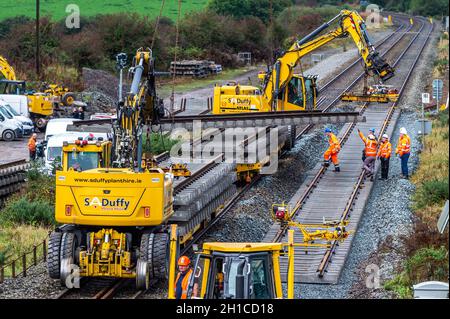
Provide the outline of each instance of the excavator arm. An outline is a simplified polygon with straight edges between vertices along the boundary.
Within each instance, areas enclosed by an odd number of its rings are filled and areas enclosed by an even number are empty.
[[[296,42],[285,52],[279,57],[272,68],[271,72],[267,73],[265,79],[265,84],[263,92],[263,96],[274,109],[276,109],[276,100],[280,92],[289,82],[293,76],[295,65],[296,67],[302,57],[317,49],[335,39],[346,37],[350,35],[355,43],[364,62],[367,73],[377,76],[383,81],[391,78],[394,74],[394,69],[381,58],[371,42],[366,29],[364,21],[360,15],[356,12],[347,10],[342,10],[340,14],[318,28],[302,39]],[[336,20],[339,20],[339,27],[321,36],[318,36],[321,32],[330,27]]]
[[[144,125],[149,125],[157,123],[159,118],[164,115],[164,111],[162,101],[156,95],[155,84],[154,61],[152,55],[152,51],[149,49],[144,50],[139,48],[134,59],[134,64],[130,71],[133,76],[131,87],[123,102],[119,102],[117,108],[117,122],[113,125],[114,131],[114,140],[113,165],[116,167],[128,167],[134,169],[141,170],[142,146],[142,135]]]
[[[7,61],[4,57],[0,56],[0,75],[7,80],[14,81],[16,80],[15,72],[13,68]]]

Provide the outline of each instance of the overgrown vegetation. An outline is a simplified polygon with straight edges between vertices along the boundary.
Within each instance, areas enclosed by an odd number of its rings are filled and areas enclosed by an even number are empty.
[[[157,133],[151,133],[150,138],[150,143],[147,143],[147,138],[144,134],[143,147],[144,152],[148,152],[157,155],[170,150],[173,146],[179,142],[178,140],[174,140],[169,137],[169,136]]]
[[[392,0],[373,0],[368,2],[377,4],[381,6],[387,10],[406,12],[416,15],[431,16],[436,16],[441,17],[441,15],[449,10],[449,2],[446,0],[404,0],[400,1]]]
[[[394,291],[399,298],[412,298],[412,286],[420,282],[432,280],[443,281],[448,281],[448,243],[449,239],[448,226],[443,235],[439,233],[436,225],[444,204],[449,197],[449,185],[448,181],[449,171],[449,152],[448,148],[449,140],[449,119],[448,110],[440,113],[438,117],[434,119],[432,133],[425,138],[423,150],[420,156],[420,166],[412,177],[412,181],[416,186],[416,191],[412,198],[412,208],[415,214],[415,219],[413,229],[410,235],[403,237],[406,259],[399,275],[384,284],[385,289]]]
[[[393,291],[401,298],[410,298],[412,295],[412,286],[420,282],[428,280],[447,281],[448,279],[448,248],[442,246],[440,247],[424,247],[417,250],[405,263],[404,271],[391,280],[385,283],[384,288],[388,290]]]
[[[23,190],[19,193],[12,196],[7,201],[5,206],[0,213],[0,225],[20,225],[22,224],[36,226],[49,226],[55,224],[54,215],[54,186],[55,182],[54,178],[40,173],[37,166],[35,166],[27,172],[27,176],[28,182]]]
[[[34,165],[27,173],[28,182],[22,191],[11,196],[7,201],[4,207],[0,211],[0,265],[18,257],[24,253],[29,251],[35,245],[39,244],[47,236],[49,229],[55,225],[54,212],[54,188],[55,182],[54,178],[40,173],[37,165]]]
[[[318,1],[266,0],[262,1],[250,0],[241,1],[229,0],[212,1],[195,10],[183,10],[179,28],[177,59],[208,59],[227,67],[236,67],[241,65],[237,59],[237,52],[252,52],[252,62],[270,62],[273,56],[273,50],[286,49],[292,42],[294,38],[302,37],[346,6],[343,1]],[[83,66],[115,72],[115,54],[122,52],[127,53],[130,61],[137,48],[153,46],[157,70],[167,70],[174,57],[175,49],[176,27],[175,22],[170,18],[162,17],[159,22],[157,36],[153,39],[156,20],[154,16],[148,17],[145,13],[129,10],[114,14],[109,10],[104,10],[101,14],[90,16],[86,14],[81,14],[81,27],[77,29],[67,29],[63,20],[56,16],[47,15],[42,17],[40,30],[41,48],[42,78],[49,82],[63,83],[75,90],[82,90],[81,73]],[[19,78],[26,80],[32,85],[37,80],[35,74],[35,22],[26,16],[17,16],[0,22],[0,54],[6,57],[15,68]],[[310,5],[320,5],[331,2],[337,5],[311,8]],[[272,2],[272,10],[268,7]]]

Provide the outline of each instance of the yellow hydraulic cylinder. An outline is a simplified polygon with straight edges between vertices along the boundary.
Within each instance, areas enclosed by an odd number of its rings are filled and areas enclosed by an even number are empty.
[[[288,283],[287,287],[288,291],[288,299],[294,299],[294,230],[289,230],[288,233]]]
[[[177,242],[177,225],[172,223],[171,227],[170,238],[170,254],[169,275],[169,282],[168,295],[168,299],[175,299],[175,293],[173,288],[175,283],[175,274],[176,270],[175,268],[176,264]]]
[[[410,18],[410,24],[413,25],[414,23],[413,18]]]

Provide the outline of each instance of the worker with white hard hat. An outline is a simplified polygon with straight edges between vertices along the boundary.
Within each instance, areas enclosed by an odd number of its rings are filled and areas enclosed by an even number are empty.
[[[378,150],[377,157],[381,162],[381,175],[380,180],[388,180],[389,164],[390,158],[392,150],[392,146],[390,142],[389,141],[389,137],[387,134],[383,134],[382,137],[381,143]]]
[[[408,136],[407,131],[403,126],[401,129],[400,127],[400,135],[396,149],[395,153],[399,156],[401,160],[401,164],[402,176],[403,178],[407,179],[409,178],[408,171],[408,166],[407,166],[410,155],[411,141],[410,137]]]
[[[358,133],[365,145],[364,153],[365,155],[364,166],[365,172],[365,176],[366,178],[370,178],[371,181],[373,181],[374,170],[375,166],[375,162],[377,154],[377,141],[375,135],[371,133],[366,137],[365,137],[363,133],[358,129]]]

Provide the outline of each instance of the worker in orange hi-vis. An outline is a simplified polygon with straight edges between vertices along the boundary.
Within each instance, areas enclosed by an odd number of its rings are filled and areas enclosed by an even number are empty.
[[[33,162],[36,158],[36,148],[37,134],[35,133],[34,132],[28,141],[28,144],[27,144],[29,152],[30,160],[33,160]]]
[[[407,132],[406,128],[402,127],[401,129],[400,127],[400,135],[397,146],[395,152],[400,158],[401,162],[402,178],[408,179],[409,178],[408,169],[408,161],[410,156],[411,144],[411,140],[407,133]]]
[[[377,153],[377,142],[375,137],[373,134],[369,134],[367,138],[363,135],[363,134],[358,128],[358,133],[365,145],[365,153],[366,159],[365,157],[364,163],[365,177],[370,177],[370,180],[373,181],[373,179],[375,164]]]
[[[387,134],[383,134],[382,138],[381,143],[378,150],[377,157],[381,162],[381,175],[380,180],[388,180],[389,164],[390,158],[392,150],[392,146],[390,142],[389,141],[389,137]]]
[[[335,172],[340,172],[339,160],[338,159],[338,154],[341,148],[339,140],[336,136],[337,135],[333,134],[330,128],[325,128],[325,133],[328,137],[329,147],[325,153],[324,154],[324,162],[323,166],[327,168],[330,164],[330,161],[332,161],[334,165],[335,169]]]

